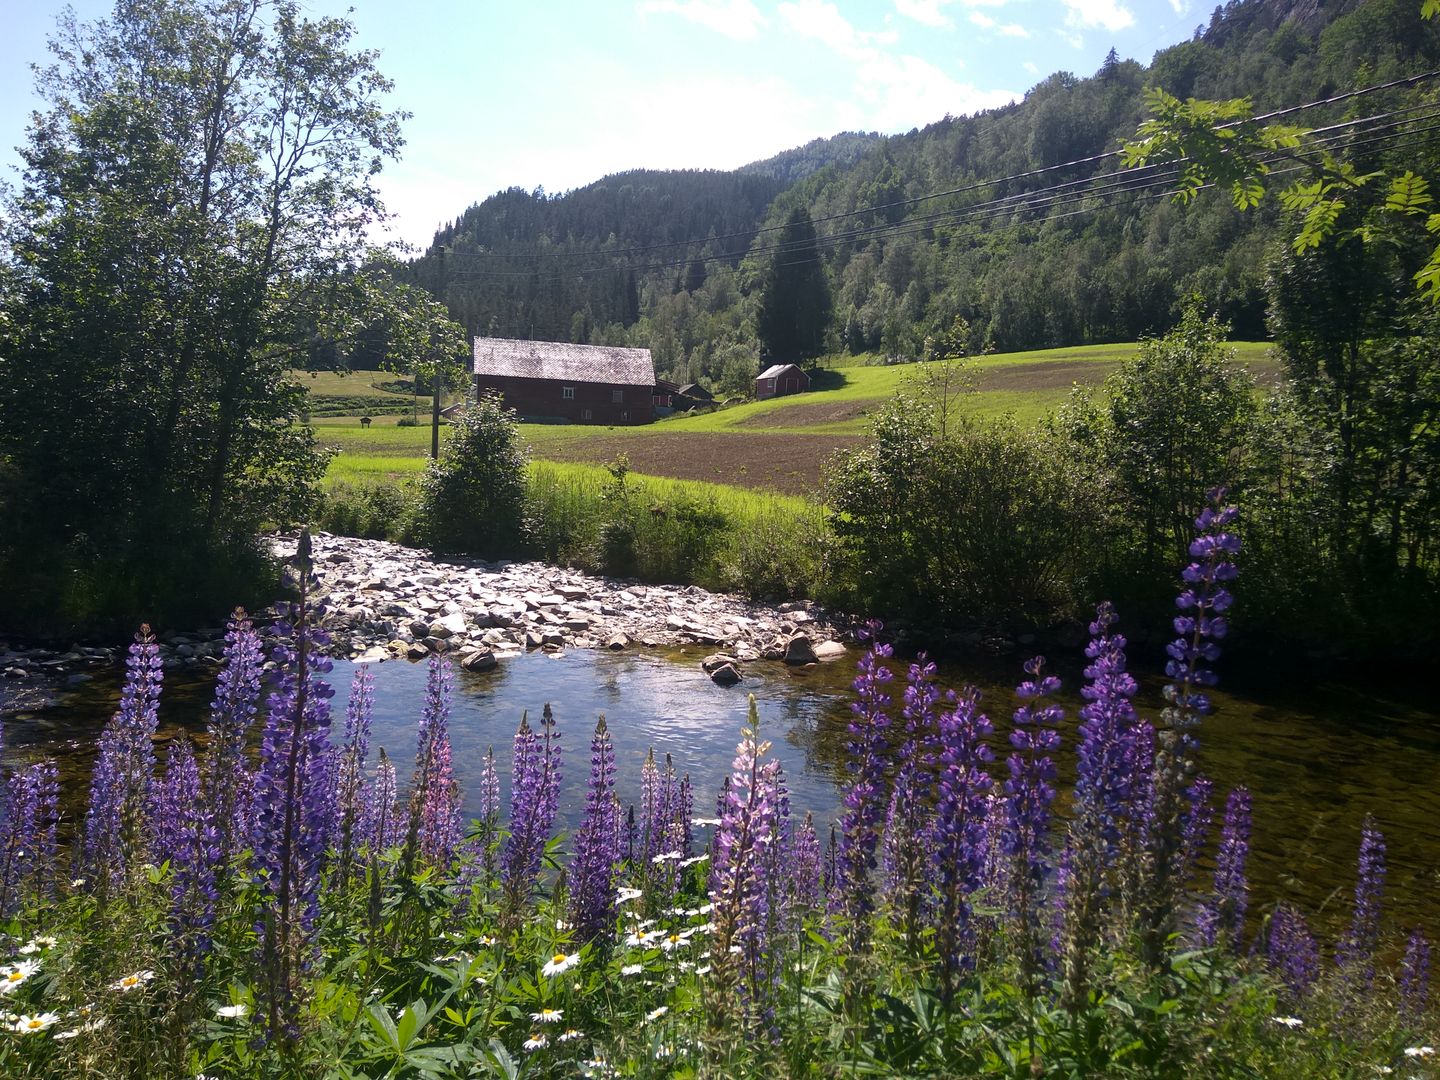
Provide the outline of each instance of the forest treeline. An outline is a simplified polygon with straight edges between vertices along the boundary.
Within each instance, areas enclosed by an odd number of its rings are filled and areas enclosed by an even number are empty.
[[[1289,237],[1278,206],[1237,215],[1227,194],[1205,190],[1187,208],[1171,204],[1165,184],[1138,184],[1112,155],[1147,114],[1144,91],[1155,86],[1183,99],[1251,97],[1258,112],[1283,109],[1440,67],[1440,26],[1421,20],[1413,0],[1299,6],[1284,0],[1247,0],[1218,9],[1192,39],[1157,53],[1149,67],[1110,54],[1088,78],[1057,71],[1014,105],[889,137],[842,134],[736,171],[630,172],[560,195],[511,189],[479,202],[441,231],[409,271],[472,333],[651,347],[659,374],[739,390],[762,360],[755,329],[759,284],[785,220],[799,206],[815,219],[823,267],[834,299],[830,347],[910,359],[930,355],[961,317],[969,326],[968,350],[1009,350],[1134,339],[1175,325],[1183,297],[1203,294],[1239,339],[1265,337],[1268,266]],[[1306,110],[1293,121],[1311,127],[1393,113],[1433,99],[1433,87],[1425,83]],[[1397,153],[1413,162],[1425,130],[1379,121],[1350,130],[1348,149],[1378,166]],[[1039,207],[996,214],[996,202],[1041,192],[1056,196]]]

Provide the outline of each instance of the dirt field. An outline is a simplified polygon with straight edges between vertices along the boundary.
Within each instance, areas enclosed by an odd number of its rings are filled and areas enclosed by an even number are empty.
[[[862,443],[862,436],[837,435],[680,433],[660,434],[644,438],[595,437],[569,444],[558,443],[545,447],[546,459],[604,465],[621,452],[627,453],[632,470],[638,472],[690,480],[700,480],[799,495],[812,494],[818,490],[824,462],[837,450]]]

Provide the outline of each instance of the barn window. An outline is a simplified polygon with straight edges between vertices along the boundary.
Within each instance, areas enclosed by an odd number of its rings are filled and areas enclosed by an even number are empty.
[[[622,403],[624,399],[623,396],[623,390],[620,390],[612,390],[612,403]]]
[[[562,386],[562,398],[568,400],[574,399],[575,395],[574,386]]]

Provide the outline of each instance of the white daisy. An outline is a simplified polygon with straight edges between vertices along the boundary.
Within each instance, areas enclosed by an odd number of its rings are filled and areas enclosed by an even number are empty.
[[[555,953],[552,957],[542,968],[542,976],[551,977],[562,974],[578,965],[580,958],[579,954]]]
[[[606,1076],[610,1075],[611,1071],[608,1061],[602,1058],[594,1058],[581,1063],[584,1070],[584,1077]]]
[[[680,867],[685,868],[707,861],[709,857],[708,853],[684,859],[680,862]]]
[[[48,948],[52,948],[58,944],[58,938],[50,935],[42,935],[35,938],[32,943],[39,946],[43,949]]]
[[[710,973],[712,969],[711,965],[707,964],[695,969],[694,973],[698,976],[702,976]]]
[[[36,960],[24,960],[11,965],[0,966],[0,994],[8,993],[12,991],[38,972],[41,964]]]
[[[563,1043],[577,1040],[583,1037],[583,1033],[576,1029],[570,1028],[557,1036],[557,1041]]]
[[[1407,1057],[1416,1058],[1422,1058],[1431,1056],[1435,1054],[1435,1050],[1433,1046],[1429,1045],[1421,1045],[1419,1046],[1405,1048],[1403,1052]]]
[[[1281,1017],[1277,1016],[1271,1018],[1273,1022],[1292,1029],[1303,1025],[1302,1019],[1293,1016]]]
[[[685,947],[690,944],[688,937],[682,934],[676,933],[672,933],[664,938],[660,943],[660,946],[663,951],[669,952],[675,949]]]
[[[652,1022],[662,1017],[667,1014],[669,1010],[667,1006],[662,1005],[648,1013],[645,1018],[647,1022]]]
[[[697,827],[718,826],[721,821],[717,818],[708,818],[694,817],[691,821],[692,825]]]
[[[17,951],[20,955],[32,955],[40,951],[40,947],[36,943],[32,941],[20,947]]]
[[[655,1051],[654,1055],[656,1059],[665,1059],[673,1056],[674,1051],[672,1046],[663,1043],[657,1045]]]
[[[522,1045],[524,1050],[528,1052],[534,1052],[548,1046],[548,1038],[544,1033],[538,1032],[534,1032]]]
[[[652,859],[652,863],[658,865],[670,861],[679,861],[682,857],[681,851],[673,851],[671,852],[666,852],[655,855]]]
[[[644,971],[644,966],[640,964],[631,964],[623,966],[620,970],[621,976],[632,976],[640,974]]]
[[[110,990],[129,991],[137,988],[150,981],[154,978],[154,972],[150,970],[141,970],[118,980],[110,985]]]
[[[248,1011],[248,1006],[243,1003],[238,1003],[217,1008],[216,1013],[217,1018],[222,1019],[239,1019],[245,1017]]]
[[[642,890],[629,887],[620,887],[617,894],[617,903],[625,903],[640,898],[643,894]]]
[[[494,936],[488,935],[482,935],[480,939],[479,938],[481,944],[488,947],[492,947],[497,944],[497,940]]]
[[[557,1023],[562,1019],[563,1011],[559,1009],[553,1009],[548,1007],[544,1007],[539,1011],[530,1015],[533,1022],[545,1024],[552,1023]]]
[[[9,1026],[11,1031],[20,1034],[28,1034],[46,1030],[58,1022],[60,1018],[58,1014],[51,1012],[47,1012],[34,1015],[21,1015],[15,1018]]]

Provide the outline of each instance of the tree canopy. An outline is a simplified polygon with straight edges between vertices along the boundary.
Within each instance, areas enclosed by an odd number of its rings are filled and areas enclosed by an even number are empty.
[[[826,336],[833,314],[833,303],[816,239],[815,227],[808,212],[801,206],[791,211],[779,238],[768,271],[762,280],[756,326],[763,361],[788,363],[807,360],[821,355],[826,349]]]
[[[325,464],[309,430],[296,423],[304,396],[285,376],[322,340],[344,340],[360,324],[353,281],[370,226],[384,215],[374,184],[383,162],[401,148],[400,117],[382,104],[391,84],[376,70],[374,53],[355,49],[348,20],[308,17],[291,0],[139,0],[118,5],[112,18],[87,24],[66,12],[51,43],[53,62],[36,76],[47,107],[36,114],[25,147],[23,181],[7,207],[0,357],[0,453],[9,515],[0,535],[0,556],[42,543],[80,574],[128,578],[136,591],[125,603],[147,605],[157,589],[187,590],[175,551],[214,552],[251,545],[258,524],[298,515]]]

